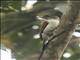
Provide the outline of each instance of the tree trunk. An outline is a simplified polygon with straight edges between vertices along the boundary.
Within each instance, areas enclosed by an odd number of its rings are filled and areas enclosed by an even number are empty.
[[[70,9],[70,10],[66,12],[67,13],[63,15],[61,20],[62,20],[60,25],[58,29],[57,27],[57,30],[53,32],[56,34],[61,33],[59,32],[66,31],[64,33],[57,37],[58,38],[53,39],[52,43],[51,41],[50,44],[48,46],[47,52],[48,56],[46,59],[43,60],[60,60],[62,56],[64,51],[68,45],[72,37],[72,34],[75,30],[76,25],[77,26],[76,22],[77,20],[77,16],[78,18],[80,7],[79,9],[80,5],[79,7],[80,3],[80,2],[72,2],[68,4],[71,8]]]

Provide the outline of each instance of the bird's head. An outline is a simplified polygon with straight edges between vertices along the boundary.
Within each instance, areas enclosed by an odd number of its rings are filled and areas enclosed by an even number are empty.
[[[62,13],[60,11],[56,10],[54,10],[51,15],[46,15],[42,17],[38,16],[37,15],[37,19],[41,21],[41,22],[45,22],[49,23],[53,21],[60,20],[60,19],[62,15]]]

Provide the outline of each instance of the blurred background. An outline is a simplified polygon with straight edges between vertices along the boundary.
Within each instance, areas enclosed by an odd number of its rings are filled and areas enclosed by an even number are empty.
[[[38,57],[41,51],[42,43],[42,42],[39,35],[40,23],[41,22],[37,20],[36,16],[43,16],[47,14],[52,14],[54,8],[58,8],[55,6],[59,6],[58,7],[62,12],[63,14],[67,8],[68,10],[68,8],[67,6],[65,10],[65,8],[66,4],[64,4],[66,0],[62,0],[62,1],[55,0],[51,2],[51,0],[41,0],[43,1],[39,0],[19,0],[21,1],[15,0],[16,1],[12,0],[5,1],[7,0],[3,1],[0,1],[1,4],[0,9],[1,27],[0,25],[1,30],[0,34],[1,38],[0,49],[1,53],[0,51],[1,55],[0,56],[1,60],[37,60]],[[80,60],[80,25],[79,23],[77,28],[76,26],[76,30],[73,34],[74,38],[72,38],[73,40],[73,42],[70,42],[73,44],[70,44],[66,50],[63,55],[62,60]]]

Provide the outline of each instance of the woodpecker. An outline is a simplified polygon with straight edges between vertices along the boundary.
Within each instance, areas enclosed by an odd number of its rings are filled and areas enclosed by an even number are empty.
[[[40,37],[42,41],[43,39],[43,45],[42,52],[39,58],[39,60],[40,60],[40,59],[42,56],[46,47],[45,45],[49,42],[49,40],[48,42],[49,37],[53,35],[53,31],[59,26],[62,14],[60,11],[56,10],[54,10],[53,15],[49,16],[50,15],[46,15],[42,17],[37,16],[38,20],[40,20],[42,22],[40,32]]]

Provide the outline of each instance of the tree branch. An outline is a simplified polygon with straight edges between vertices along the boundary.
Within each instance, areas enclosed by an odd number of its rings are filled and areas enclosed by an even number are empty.
[[[63,15],[62,17],[62,20],[60,25],[59,28],[55,31],[53,33],[57,34],[60,33],[61,31],[63,31],[63,30],[66,31],[64,34],[62,34],[59,36],[57,38],[53,39],[53,42],[50,43],[47,50],[47,54],[48,56],[47,56],[46,60],[60,60],[63,53],[66,48],[67,47],[72,37],[72,34],[75,31],[75,28],[77,26],[76,21],[77,21],[77,17],[79,13],[80,8],[79,8],[79,3],[71,2],[71,4],[69,5],[71,7],[69,11],[66,12],[66,14]],[[54,41],[55,40],[55,41]],[[45,59],[44,60],[45,60]]]

